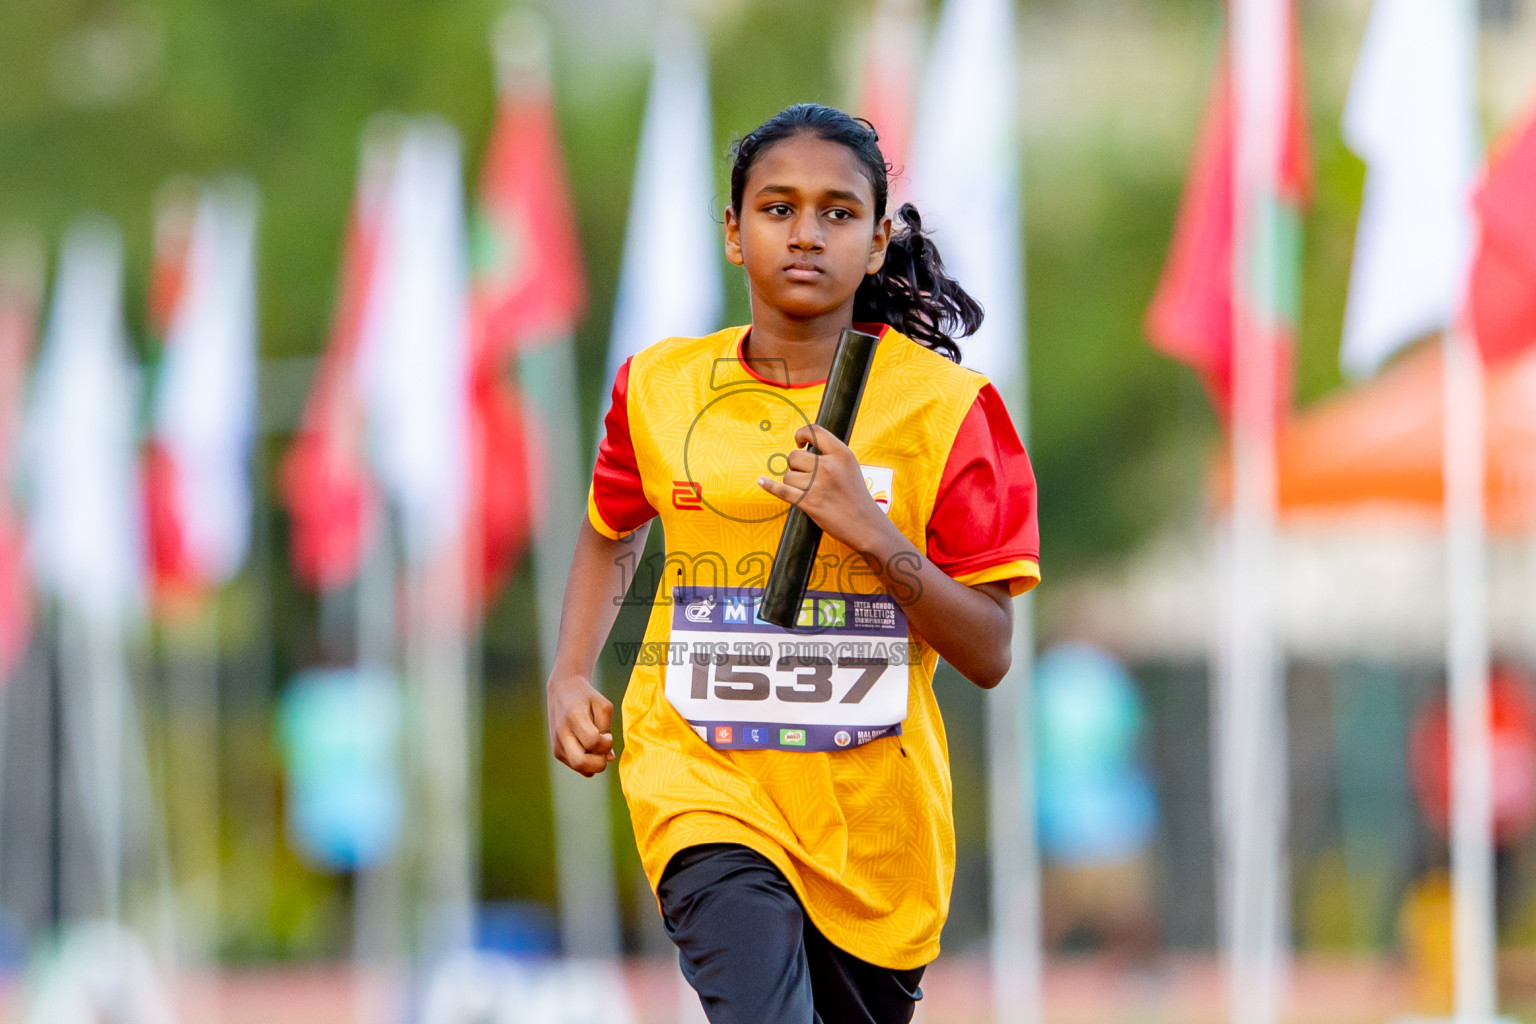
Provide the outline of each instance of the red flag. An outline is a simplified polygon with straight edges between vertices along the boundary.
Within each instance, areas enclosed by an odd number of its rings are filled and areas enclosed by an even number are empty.
[[[27,369],[34,345],[42,284],[42,257],[38,245],[20,238],[8,246],[0,266],[0,487],[15,478]],[[8,676],[23,654],[31,631],[30,581],[25,560],[26,539],[22,518],[14,506],[13,496],[7,487],[0,491],[0,677]]]
[[[176,185],[164,195],[157,218],[148,318],[161,347],[151,399],[151,427],[144,469],[148,538],[156,612],[172,616],[196,611],[202,599],[237,574],[248,550],[250,514],[250,455],[255,433],[256,406],[255,189],[246,180],[230,179],[206,186]]]
[[[520,342],[561,336],[572,330],[585,303],[585,282],[548,79],[542,67],[517,66],[505,70],[495,125],[488,146],[473,223],[475,307],[481,345],[491,353],[506,354]]]
[[[475,448],[475,502],[483,597],[492,597],[515,565],[541,512],[544,474],[531,456],[540,447],[527,441],[539,429],[519,391],[510,382],[509,360],[530,344],[569,338],[584,307],[586,287],[547,71],[542,59],[514,49],[515,44],[504,46],[498,111],[483,170],[474,222],[474,267],[475,353],[473,393]],[[575,396],[553,396],[556,402],[574,401]]]
[[[1234,223],[1233,167],[1235,131],[1228,56],[1222,52],[1164,270],[1147,314],[1145,328],[1154,348],[1190,364],[1200,374],[1218,410],[1226,417],[1231,405],[1234,302],[1251,309],[1249,297],[1234,294],[1232,275]],[[1269,199],[1280,226],[1280,239],[1295,251],[1280,254],[1279,267],[1293,278],[1284,288],[1277,320],[1281,324],[1279,380],[1286,383],[1276,390],[1288,404],[1292,335],[1297,315],[1295,277],[1299,275],[1300,209],[1310,187],[1304,101],[1293,29],[1288,64],[1290,85],[1279,194]]]
[[[296,573],[306,584],[325,590],[342,586],[354,579],[378,528],[380,499],[366,459],[364,413],[353,370],[376,261],[380,207],[385,176],[378,162],[365,157],[364,175],[354,204],[345,245],[339,297],[332,332],[296,435],[280,466],[280,494],[292,518],[291,547]]]
[[[202,591],[177,512],[178,466],[157,438],[150,437],[143,468],[148,536],[148,550],[156,608],[192,608]],[[189,269],[188,260],[195,215],[195,197],[178,196],[168,204],[157,222],[147,312],[150,329],[163,346],[171,333],[173,320],[184,299]]]
[[[1469,284],[1469,309],[1476,340],[1486,361],[1508,358],[1536,344],[1536,116],[1532,117],[1503,151],[1491,162],[1476,200],[1480,237]]]

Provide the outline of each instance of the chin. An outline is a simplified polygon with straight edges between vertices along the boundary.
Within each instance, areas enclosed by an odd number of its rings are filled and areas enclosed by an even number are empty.
[[[780,293],[772,297],[770,304],[784,316],[798,320],[809,320],[836,313],[844,303],[838,302],[829,302],[819,297]]]

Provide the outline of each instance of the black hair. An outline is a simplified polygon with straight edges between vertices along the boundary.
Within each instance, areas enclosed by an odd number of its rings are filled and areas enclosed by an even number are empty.
[[[888,323],[906,336],[959,363],[961,350],[955,339],[975,333],[984,318],[981,306],[946,272],[938,250],[924,230],[919,212],[908,202],[895,211],[893,230],[882,269],[865,277],[855,294],[855,321]],[[731,207],[739,217],[747,176],[756,159],[774,144],[803,134],[844,145],[858,158],[874,192],[875,219],[886,216],[890,169],[879,147],[877,130],[867,121],[822,104],[804,103],[787,107],[737,141],[732,148]]]

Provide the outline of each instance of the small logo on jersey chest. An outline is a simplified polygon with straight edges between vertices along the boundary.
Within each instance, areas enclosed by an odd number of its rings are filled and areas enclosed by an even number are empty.
[[[894,470],[889,467],[873,466],[861,464],[860,468],[863,474],[866,487],[883,513],[889,515],[893,492]]]
[[[699,482],[688,480],[673,480],[672,501],[675,509],[692,511],[702,509],[703,505],[702,487]]]

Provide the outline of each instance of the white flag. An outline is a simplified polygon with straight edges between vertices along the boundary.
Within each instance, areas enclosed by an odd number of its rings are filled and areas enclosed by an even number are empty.
[[[919,103],[913,146],[910,196],[934,238],[948,271],[983,307],[986,321],[976,335],[960,341],[964,364],[989,375],[1005,398],[1024,388],[1020,378],[1025,341],[1022,225],[1019,204],[1019,138],[1016,121],[1015,29],[1010,0],[947,0],[939,21]]]
[[[436,119],[411,122],[401,134],[379,228],[376,272],[365,304],[356,364],[364,397],[372,461],[400,515],[406,556],[418,564],[429,560],[460,535],[466,521],[470,497],[469,411],[470,339],[467,258],[459,143],[453,128]]]
[[[701,336],[717,329],[723,306],[721,266],[722,233],[711,212],[716,193],[707,64],[703,43],[691,25],[678,21],[665,25],[659,34],[653,78],[643,122],[608,357],[607,378],[611,382],[623,361],[649,345],[670,336]]]
[[[175,467],[173,499],[175,517],[189,561],[201,581],[215,586],[227,582],[239,569],[248,551],[252,508],[250,473],[257,412],[257,369],[255,283],[255,191],[251,183],[238,179],[202,193],[197,199],[185,255],[183,283],[170,317],[153,412],[155,440]],[[161,215],[171,219],[185,214],[168,205]]]
[[[145,596],[143,522],[135,429],[137,372],[128,355],[122,315],[122,245],[115,226],[98,218],[82,218],[66,234],[46,335],[39,359],[25,439],[32,559],[39,586],[98,628],[121,628],[141,612]]]
[[[1353,378],[1367,376],[1402,345],[1451,325],[1461,308],[1472,245],[1472,191],[1480,155],[1475,102],[1475,14],[1473,0],[1374,0],[1343,117],[1343,138],[1367,165],[1341,349],[1341,368]]]

